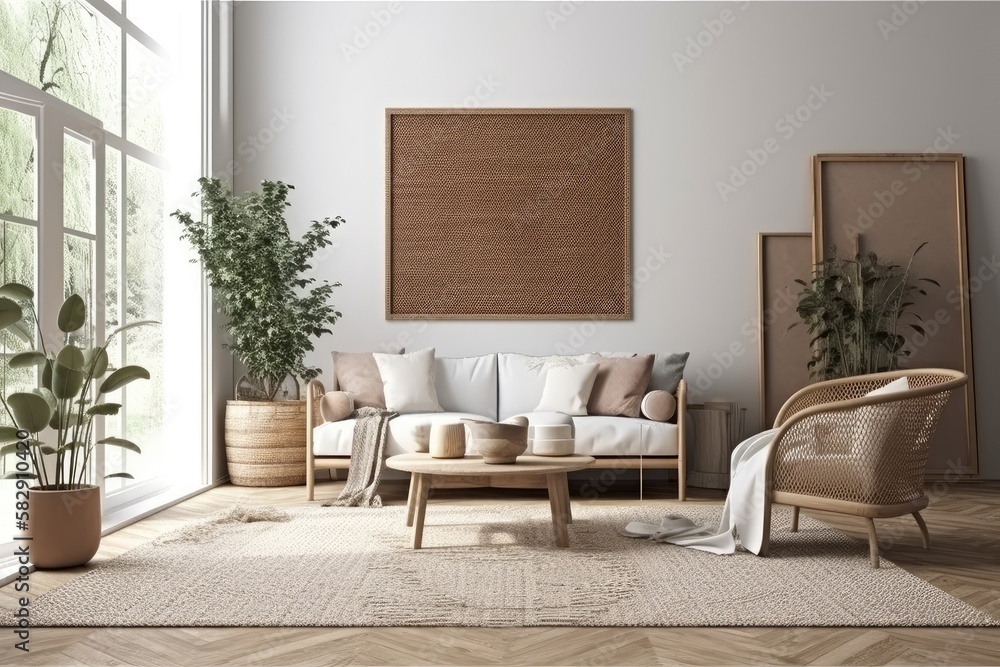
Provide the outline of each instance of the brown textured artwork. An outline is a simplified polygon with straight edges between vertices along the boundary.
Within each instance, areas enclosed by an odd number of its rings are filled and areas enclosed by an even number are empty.
[[[626,109],[386,109],[386,319],[631,319],[630,160],[630,111]]]

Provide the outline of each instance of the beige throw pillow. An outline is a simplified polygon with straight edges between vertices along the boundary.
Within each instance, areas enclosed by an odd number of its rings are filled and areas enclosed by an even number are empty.
[[[640,406],[642,415],[653,421],[662,422],[668,421],[676,412],[676,400],[673,395],[661,390],[655,390],[646,394],[642,401]]]
[[[382,378],[372,353],[333,352],[332,357],[337,388],[341,391],[351,394],[354,401],[354,408],[369,407],[382,408],[386,407]]]
[[[629,357],[597,357],[598,370],[597,375],[587,407],[588,414],[593,415],[640,417],[641,404],[650,380],[655,355],[641,355]]]

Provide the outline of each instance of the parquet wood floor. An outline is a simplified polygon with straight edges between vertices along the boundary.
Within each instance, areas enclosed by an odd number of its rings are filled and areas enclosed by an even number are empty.
[[[1000,628],[730,628],[533,628],[519,629],[439,628],[326,629],[288,628],[34,628],[28,654],[13,649],[12,632],[0,632],[0,665],[332,665],[485,664],[516,665],[787,664],[896,665],[907,664],[1000,665]],[[931,490],[932,504],[924,513],[932,535],[932,550],[923,551],[916,523],[906,518],[878,522],[886,541],[884,555],[916,575],[975,606],[1000,614],[1000,482],[943,485]],[[236,504],[304,505],[304,488],[251,489],[226,484],[107,536],[94,563],[111,558],[187,521]],[[437,490],[434,503],[547,503],[543,492],[499,490]],[[30,579],[35,597],[86,571],[80,568],[68,571],[34,573]],[[824,513],[813,515],[862,540],[867,538],[863,521]],[[580,503],[637,504],[635,490],[617,488],[596,501],[573,499]],[[405,488],[401,482],[387,482],[382,490],[386,504],[405,504]],[[722,493],[693,489],[691,503],[720,503]],[[645,504],[675,505],[670,488],[650,498],[648,485]],[[0,606],[14,608],[17,595],[10,584],[0,589]],[[344,482],[320,482],[317,498],[335,496]],[[335,595],[336,591],[316,591],[317,595]]]

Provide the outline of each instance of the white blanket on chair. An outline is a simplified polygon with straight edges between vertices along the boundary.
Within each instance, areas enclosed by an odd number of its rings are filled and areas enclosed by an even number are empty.
[[[768,454],[776,429],[772,429],[746,439],[733,452],[731,458],[731,484],[725,503],[722,519],[717,530],[711,527],[697,524],[689,519],[676,515],[669,515],[658,524],[634,522],[627,525],[624,532],[628,537],[640,537],[720,554],[730,554],[735,552],[737,534],[743,547],[757,555],[767,537],[764,533],[765,477]]]

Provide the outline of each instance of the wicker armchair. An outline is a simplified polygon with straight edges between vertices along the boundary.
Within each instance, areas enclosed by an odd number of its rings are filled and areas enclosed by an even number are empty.
[[[796,533],[800,507],[804,507],[866,517],[872,567],[879,567],[879,550],[874,519],[912,514],[921,529],[924,548],[929,546],[928,530],[919,512],[929,504],[924,492],[924,476],[929,447],[942,411],[952,391],[966,384],[966,374],[946,369],[911,369],[819,382],[797,392],[784,404],[775,421],[777,431],[767,464],[764,535],[770,535],[771,502],[793,506],[792,531]],[[908,378],[909,390],[867,397],[869,392],[902,377]],[[768,546],[766,539],[760,555],[766,555]]]

